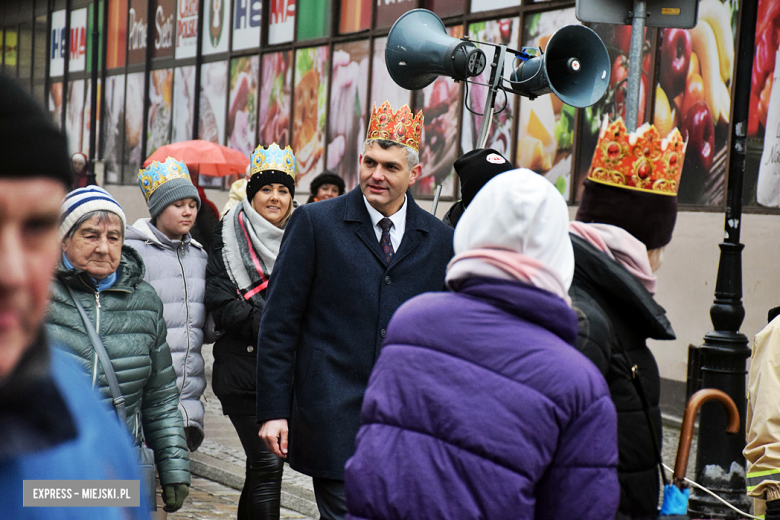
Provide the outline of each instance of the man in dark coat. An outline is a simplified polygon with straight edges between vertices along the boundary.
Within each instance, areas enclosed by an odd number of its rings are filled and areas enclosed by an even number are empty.
[[[289,462],[294,469],[314,477],[314,489],[322,519],[343,518],[346,513],[343,487],[344,465],[353,452],[362,399],[391,317],[400,304],[419,294],[443,289],[446,266],[452,255],[452,230],[417,206],[408,189],[422,173],[417,152],[423,113],[414,118],[406,105],[394,113],[387,102],[379,109],[374,109],[360,162],[360,186],[344,196],[304,206],[294,211],[285,232],[268,291],[266,309],[260,325],[257,371],[257,421],[264,424],[259,434],[277,455],[287,457],[289,425]]]

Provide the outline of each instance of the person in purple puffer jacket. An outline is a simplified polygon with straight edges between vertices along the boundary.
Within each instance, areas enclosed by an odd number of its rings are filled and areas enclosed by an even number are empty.
[[[427,293],[413,298],[398,309],[389,324],[383,349],[371,376],[363,402],[355,455],[346,463],[345,486],[349,519],[489,519],[602,520],[615,517],[619,499],[616,413],[605,380],[596,367],[574,347],[578,323],[566,293],[573,277],[574,259],[568,232],[568,211],[565,201],[549,181],[527,169],[518,169],[496,176],[478,193],[461,218],[454,234],[455,256],[448,267],[447,282],[450,293]]]

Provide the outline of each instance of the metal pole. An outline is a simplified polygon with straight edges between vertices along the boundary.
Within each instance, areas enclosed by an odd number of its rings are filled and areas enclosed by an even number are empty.
[[[198,25],[196,58],[193,99],[194,105],[193,110],[192,133],[192,139],[199,139],[200,102],[200,93],[202,58],[201,54],[203,35],[203,23],[205,0],[199,0]]]
[[[436,189],[432,204],[432,208],[431,212],[434,217],[436,216],[436,212],[438,205],[443,186],[439,184]]]
[[[91,88],[90,111],[89,161],[89,165],[87,175],[87,184],[95,184],[95,173],[94,168],[97,156],[96,144],[97,140],[97,123],[98,115],[97,111],[98,93],[99,40],[99,1],[93,2],[91,45],[92,49],[91,60]]]
[[[634,0],[634,6],[629,57],[629,65],[627,89],[626,122],[626,127],[629,132],[633,132],[638,126],[638,114],[642,69],[642,56],[644,41],[644,33],[646,18],[646,4],[645,0]]]
[[[714,405],[704,405],[701,413],[697,456],[696,478],[699,483],[712,490],[733,505],[746,512],[752,503],[746,494],[745,462],[742,452],[745,446],[745,388],[746,360],[750,355],[747,336],[739,332],[745,313],[742,303],[742,279],[741,252],[744,246],[740,242],[743,178],[746,153],[746,139],[757,11],[757,1],[741,2],[741,21],[738,46],[738,67],[734,75],[735,81],[726,213],[725,218],[725,240],[720,245],[721,253],[714,300],[710,312],[714,330],[705,335],[704,344],[700,347],[702,382],[703,387],[723,390],[733,399],[739,409],[741,422],[740,432],[736,435],[725,435],[726,415]],[[736,519],[742,517],[710,496],[693,489],[689,504],[689,514],[694,518],[715,518]]]
[[[506,46],[500,44],[498,53],[494,52],[494,58],[491,67],[491,72],[489,90],[486,99],[485,106],[483,112],[483,117],[480,128],[480,133],[477,142],[476,149],[483,149],[486,145],[494,111],[494,105],[498,87],[503,77],[504,61],[506,53]]]

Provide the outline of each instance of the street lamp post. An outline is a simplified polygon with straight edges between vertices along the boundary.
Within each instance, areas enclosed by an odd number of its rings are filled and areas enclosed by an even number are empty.
[[[745,313],[742,303],[742,274],[741,253],[744,245],[739,242],[742,216],[742,190],[746,153],[746,142],[757,9],[757,0],[741,2],[741,23],[738,46],[738,65],[735,78],[733,111],[724,242],[720,244],[721,253],[714,300],[710,310],[714,330],[705,335],[703,345],[699,347],[700,374],[703,387],[720,389],[728,394],[737,405],[741,420],[740,432],[736,435],[726,435],[726,414],[713,403],[704,404],[701,411],[696,466],[696,481],[715,492],[733,505],[744,511],[749,509],[750,501],[746,494],[745,460],[742,454],[745,444],[745,388],[746,360],[750,355],[747,336],[739,332]],[[737,519],[740,515],[710,496],[693,489],[689,503],[689,515],[693,518],[714,518]]]

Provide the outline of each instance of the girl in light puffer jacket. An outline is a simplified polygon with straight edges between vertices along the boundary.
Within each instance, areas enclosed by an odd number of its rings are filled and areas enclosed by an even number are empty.
[[[190,232],[201,204],[197,189],[191,182],[186,165],[169,157],[164,163],[155,162],[139,173],[139,182],[149,207],[151,218],[140,219],[127,229],[126,243],[137,250],[146,264],[145,280],[153,286],[164,305],[164,316],[167,327],[167,341],[170,348],[180,394],[179,408],[183,416],[188,449],[195,451],[204,439],[204,407],[200,400],[206,386],[204,364],[201,349],[204,338],[204,327],[207,313],[204,304],[207,254],[202,245],[192,239]]]

